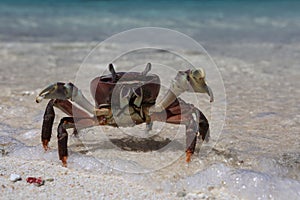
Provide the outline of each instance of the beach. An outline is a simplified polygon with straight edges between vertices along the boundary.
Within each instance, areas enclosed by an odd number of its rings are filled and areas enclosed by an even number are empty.
[[[174,5],[163,1],[155,4],[139,2],[135,3],[106,2],[68,3],[54,4],[50,1],[40,4],[34,1],[27,3],[21,0],[18,4],[3,3],[0,12],[3,22],[0,26],[0,151],[0,190],[4,199],[26,198],[65,199],[83,198],[94,199],[298,199],[300,195],[300,147],[299,132],[300,63],[299,16],[295,11],[300,6],[293,1],[250,4],[233,1],[229,4],[187,2],[182,4],[180,9]],[[59,82],[72,82],[79,86],[90,101],[92,101],[88,86],[91,78],[108,72],[106,59],[123,49],[133,50],[133,43],[113,43],[101,46],[96,57],[88,57],[100,42],[117,33],[131,29],[146,26],[156,26],[182,32],[202,45],[215,65],[216,69],[209,68],[208,61],[203,61],[207,76],[207,80],[211,85],[215,95],[215,102],[211,104],[208,97],[203,94],[196,95],[198,102],[189,94],[182,95],[187,102],[193,103],[207,116],[211,126],[212,139],[207,143],[198,142],[196,151],[190,163],[185,163],[185,134],[184,126],[156,123],[150,133],[155,136],[154,141],[161,144],[169,140],[175,141],[174,146],[161,150],[124,150],[117,145],[133,142],[121,134],[125,132],[139,138],[145,137],[144,125],[123,128],[103,127],[93,127],[80,131],[79,136],[75,137],[69,132],[69,151],[68,168],[63,167],[58,159],[56,131],[59,120],[66,115],[57,109],[49,151],[44,152],[40,141],[43,116],[47,101],[37,104],[35,98],[41,90],[51,83]],[[133,62],[144,63],[148,61],[153,63],[153,73],[159,73],[163,84],[161,93],[165,92],[171,80],[162,76],[167,73],[172,78],[181,67],[181,60],[169,52],[159,51],[131,51],[114,62],[119,71],[141,70],[142,66],[133,67]],[[204,58],[205,51],[177,50],[188,60],[195,63]],[[39,187],[26,182],[26,177],[42,177],[46,183]],[[19,174],[23,180],[16,182],[10,182],[10,174]],[[132,8],[132,12],[124,11],[123,7]],[[169,68],[160,68],[158,63],[162,63]],[[282,15],[276,16],[276,12],[281,9]],[[245,12],[250,5],[252,12]],[[168,12],[163,13],[161,9],[167,8]],[[267,10],[260,10],[263,5]],[[217,70],[221,76],[215,75]]]

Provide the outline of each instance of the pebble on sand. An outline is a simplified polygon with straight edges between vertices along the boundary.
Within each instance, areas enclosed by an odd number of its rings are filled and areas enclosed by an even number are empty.
[[[15,182],[22,180],[21,176],[17,174],[11,174],[10,177],[10,181]]]

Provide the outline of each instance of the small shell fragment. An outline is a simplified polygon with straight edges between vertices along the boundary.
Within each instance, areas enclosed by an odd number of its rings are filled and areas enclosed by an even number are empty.
[[[10,177],[10,181],[15,182],[22,180],[21,176],[17,174],[11,174]]]

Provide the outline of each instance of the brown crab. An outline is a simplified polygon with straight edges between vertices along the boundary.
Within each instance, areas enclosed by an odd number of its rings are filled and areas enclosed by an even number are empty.
[[[62,162],[63,166],[67,166],[68,149],[67,146],[68,136],[67,129],[73,128],[75,133],[79,130],[88,127],[102,125],[117,126],[132,126],[143,123],[147,123],[147,130],[151,130],[153,121],[161,121],[174,124],[184,124],[186,127],[186,161],[190,162],[191,156],[194,152],[196,144],[197,136],[206,141],[209,139],[209,125],[208,121],[202,112],[193,105],[187,103],[178,97],[181,93],[186,92],[207,93],[210,97],[210,101],[213,102],[213,95],[211,90],[205,82],[205,72],[201,69],[193,69],[178,72],[164,98],[156,104],[156,100],[160,90],[160,80],[157,75],[148,73],[151,69],[151,65],[149,62],[143,72],[120,72],[116,73],[112,64],[109,64],[109,70],[112,74],[97,77],[91,81],[90,88],[92,94],[95,101],[95,107],[91,104],[74,84],[58,82],[50,85],[42,91],[36,98],[37,104],[44,99],[50,99],[45,111],[42,128],[41,138],[44,150],[48,150],[48,144],[51,138],[53,122],[55,117],[54,107],[58,108],[70,117],[61,118],[57,131],[59,157]]]

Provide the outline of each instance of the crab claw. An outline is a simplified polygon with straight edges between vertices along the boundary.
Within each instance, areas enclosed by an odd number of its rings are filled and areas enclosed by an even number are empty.
[[[212,90],[211,89],[207,84],[205,80],[205,75],[206,77],[205,71],[201,68],[197,69],[184,71],[179,71],[176,76],[174,80],[173,80],[170,88],[167,92],[166,96],[159,103],[154,106],[154,108],[151,108],[151,112],[160,112],[164,109],[166,108],[174,102],[178,96],[185,92],[207,93],[210,97],[210,102],[213,102],[214,99]]]
[[[40,92],[38,96],[36,98],[36,102],[39,103],[44,99],[59,99],[63,100],[70,99],[72,96],[72,88],[67,86],[68,87],[64,87],[67,85],[64,83],[58,82],[54,84],[52,84],[50,85]]]
[[[36,103],[40,103],[45,97],[52,89],[53,87],[54,89],[54,85],[49,85],[49,86],[40,92],[36,98]]]
[[[213,102],[214,100],[214,98],[213,93],[211,89],[207,84],[205,80],[205,75],[206,77],[205,71],[201,68],[195,70],[191,70],[188,76],[189,76],[189,82],[192,87],[193,91],[189,91],[192,92],[203,93],[207,93],[210,97],[210,102]]]
[[[39,93],[39,94],[36,98],[36,102],[39,103],[44,99],[53,99],[66,100],[71,99],[69,100],[73,101],[91,113],[95,112],[94,111],[94,106],[91,104],[89,102],[83,95],[81,91],[73,84],[71,83],[66,83],[58,82],[53,84],[52,84],[47,87]]]

